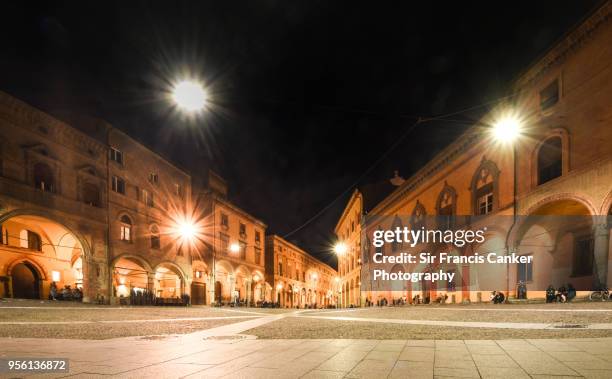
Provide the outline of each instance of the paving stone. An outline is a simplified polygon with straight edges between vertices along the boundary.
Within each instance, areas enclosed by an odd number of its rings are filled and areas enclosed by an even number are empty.
[[[388,375],[395,365],[395,361],[391,360],[375,360],[365,359],[360,362],[347,374],[346,378],[374,378],[385,377]]]
[[[397,361],[395,365],[391,371],[388,377],[393,379],[398,378],[432,378],[434,370],[432,363],[422,362]]]
[[[473,368],[460,368],[438,367],[434,367],[434,377],[452,377],[475,378],[480,378],[479,374],[475,367]]]
[[[389,360],[396,361],[401,353],[398,351],[377,351],[373,350],[366,355],[365,359],[374,360]]]
[[[478,370],[480,374],[483,379],[505,379],[509,378],[516,379],[529,379],[530,377],[525,371],[519,368],[497,367],[480,367],[479,365]]]
[[[305,379],[330,379],[343,378],[346,374],[346,372],[340,371],[330,371],[316,370],[312,370],[300,378]]]
[[[507,355],[493,355],[473,354],[472,357],[476,365],[479,369],[483,367],[513,368],[519,368],[518,364],[511,358]]]

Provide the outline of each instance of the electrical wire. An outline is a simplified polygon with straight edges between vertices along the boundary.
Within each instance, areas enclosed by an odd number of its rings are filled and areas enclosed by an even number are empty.
[[[490,101],[449,113],[437,116],[429,117],[414,117],[416,120],[391,146],[348,187],[337,196],[328,204],[299,226],[283,236],[283,238],[287,238],[301,230],[319,217],[329,209],[340,199],[355,187],[366,176],[392,152],[411,132],[415,130],[417,126],[426,122],[437,121],[445,121],[444,118],[487,106],[498,103],[507,99],[518,95],[518,93],[513,93],[513,94],[501,97]]]

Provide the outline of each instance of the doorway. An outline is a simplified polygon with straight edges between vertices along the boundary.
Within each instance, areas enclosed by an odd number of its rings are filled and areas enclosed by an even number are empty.
[[[40,278],[36,269],[28,262],[22,262],[13,267],[11,273],[12,281],[13,298],[36,299],[40,299]]]

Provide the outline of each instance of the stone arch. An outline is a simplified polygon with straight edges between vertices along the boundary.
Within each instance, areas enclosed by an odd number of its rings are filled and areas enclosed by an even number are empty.
[[[127,253],[126,253],[115,257],[111,262],[110,267],[114,267],[119,260],[124,259],[134,260],[138,262],[145,270],[151,273],[154,272],[153,268],[152,267],[144,257],[138,255]]]
[[[91,246],[88,242],[77,230],[75,226],[69,225],[66,223],[58,220],[51,214],[43,210],[29,209],[16,209],[0,215],[0,224],[4,223],[9,219],[20,216],[35,216],[45,218],[59,225],[64,228],[74,236],[80,244],[82,249],[83,257],[89,259],[92,255]]]
[[[37,274],[38,274],[41,280],[48,280],[48,276],[46,271],[44,267],[40,264],[34,260],[29,258],[19,258],[14,260],[7,264],[6,269],[7,275],[11,275],[13,268],[17,265],[23,263],[27,263],[37,270]]]
[[[597,214],[601,215],[608,216],[612,215],[612,190],[611,190],[604,199],[599,213]]]
[[[187,283],[190,279],[185,273],[180,266],[170,261],[163,261],[156,265],[154,269],[155,277],[155,284],[156,296],[164,298],[171,297],[180,297],[186,293]],[[170,270],[171,274],[167,274]]]

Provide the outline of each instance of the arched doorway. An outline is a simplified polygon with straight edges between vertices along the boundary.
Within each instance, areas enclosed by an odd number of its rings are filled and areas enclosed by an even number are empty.
[[[14,266],[11,271],[12,283],[12,289],[13,297],[17,298],[32,299],[40,299],[40,276],[34,266],[28,262],[21,262]]]

